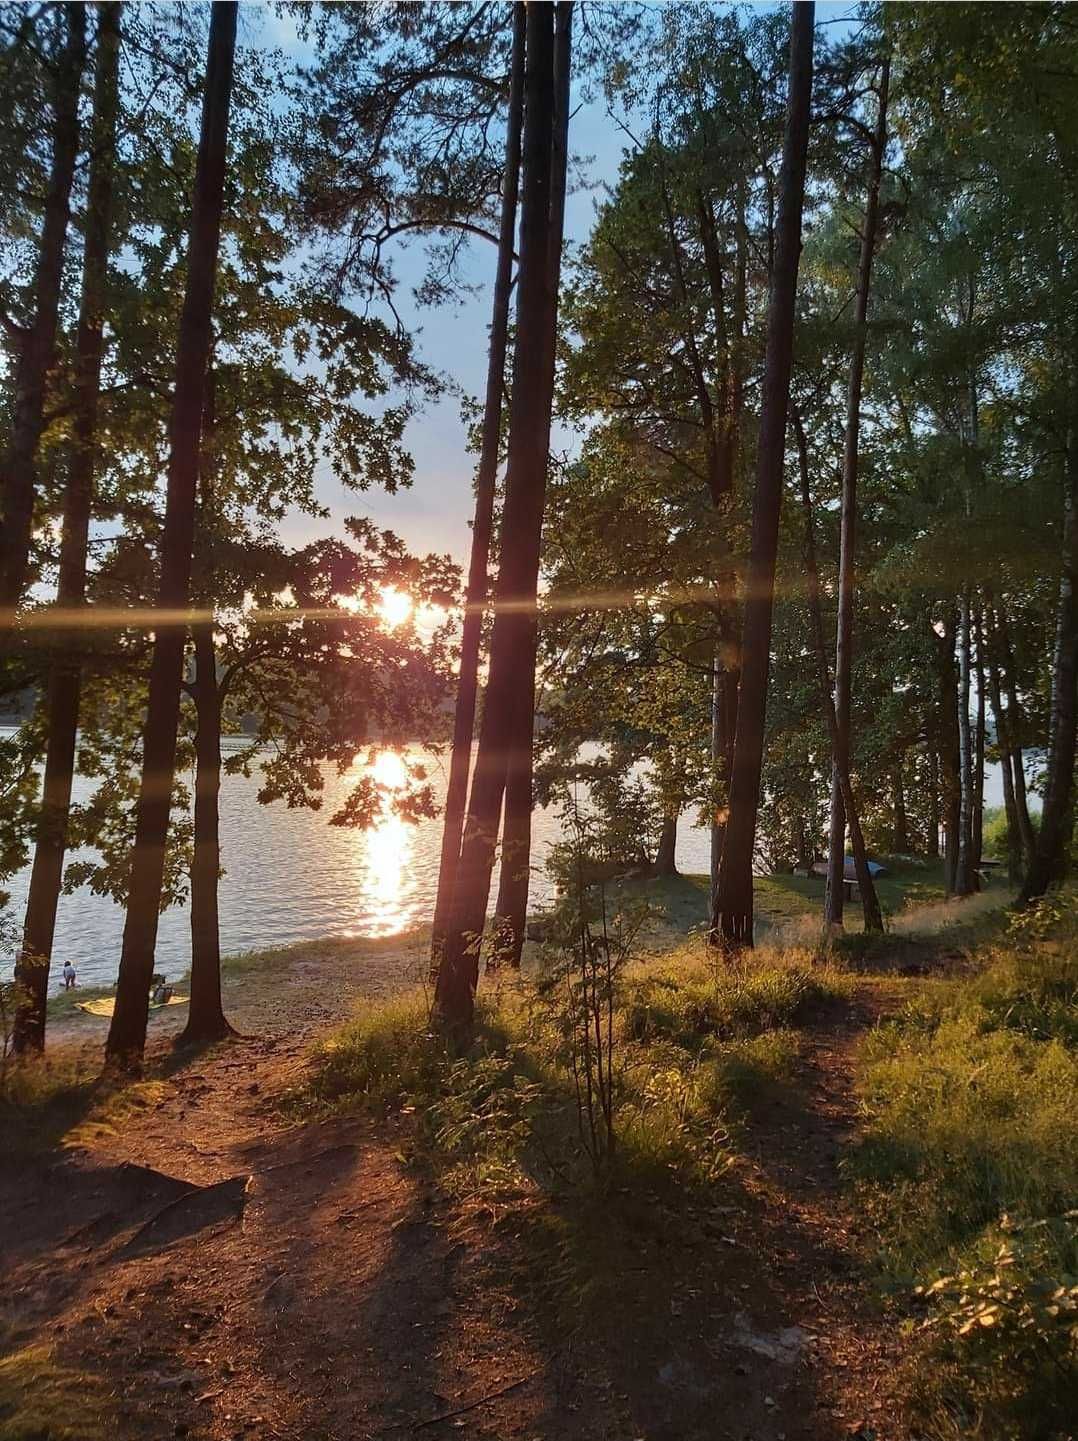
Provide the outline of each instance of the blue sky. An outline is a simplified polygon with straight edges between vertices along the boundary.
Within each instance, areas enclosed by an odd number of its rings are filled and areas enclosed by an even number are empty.
[[[339,532],[343,516],[363,513],[398,533],[413,550],[447,553],[466,565],[469,543],[474,457],[468,452],[459,401],[451,396],[428,406],[411,423],[406,440],[416,463],[413,485],[391,497],[376,491],[358,495],[343,488],[326,466],[318,487],[319,498],[331,509],[331,519],[319,522],[297,514],[285,524],[286,539],[297,543],[314,536]],[[417,338],[421,358],[472,396],[481,396],[485,385],[487,329],[495,261],[494,247],[478,240],[471,245],[464,271],[465,279],[479,290],[456,305],[420,309],[411,298],[411,289],[423,279],[423,242],[414,240],[394,254],[394,265],[401,282],[398,309]],[[605,186],[612,183],[629,140],[600,98],[581,104],[579,81],[575,87],[570,143],[573,186],[566,205],[566,238],[569,254],[587,238]],[[291,20],[268,5],[247,5],[246,43],[258,43],[260,29],[268,43],[279,45],[300,60],[307,58],[304,47],[297,41]],[[817,24],[841,25],[853,7],[832,3],[817,4]],[[771,1],[756,8],[770,10],[778,7]]]

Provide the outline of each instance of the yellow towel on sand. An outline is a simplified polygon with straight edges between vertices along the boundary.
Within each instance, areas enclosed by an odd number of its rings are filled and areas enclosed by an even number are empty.
[[[115,996],[95,998],[78,1004],[78,1008],[88,1014],[100,1017],[111,1018],[115,1007]],[[150,1003],[150,1010],[163,1009],[165,1005],[176,1005],[187,1004],[188,996],[173,995],[164,1005]]]

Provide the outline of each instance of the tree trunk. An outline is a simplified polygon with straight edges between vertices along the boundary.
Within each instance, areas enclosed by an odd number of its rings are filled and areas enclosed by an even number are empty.
[[[892,779],[893,803],[892,849],[895,854],[902,855],[908,854],[910,850],[910,841],[908,821],[906,809],[903,772],[903,760],[901,756],[895,766]]]
[[[143,764],[136,818],[136,832],[115,1008],[106,1047],[107,1059],[116,1064],[138,1063],[144,1049],[174,772],[185,631],[176,616],[188,608],[206,375],[211,345],[211,323],[222,211],[237,12],[236,0],[218,0],[212,7],[206,78],[188,254],[188,277],[180,324],[170,436],[170,447],[158,604],[170,619],[155,632],[143,750]]]
[[[996,643],[998,639],[990,605],[988,606],[988,619],[993,644],[988,649],[988,682],[998,746],[1000,752],[1002,784],[1007,825],[1007,847],[1008,877],[1015,882],[1021,875],[1025,861],[1015,795],[1013,762],[1008,718],[1003,707]]]
[[[517,746],[511,749],[507,762],[503,807],[499,889],[495,909],[498,943],[488,962],[519,969],[526,932],[527,902],[530,882],[531,821],[533,798],[532,750],[530,745],[525,756]],[[532,684],[523,684],[518,701],[517,726],[522,728],[525,720],[529,727],[535,704],[534,669]]]
[[[656,875],[669,877],[679,875],[676,865],[676,847],[678,814],[676,810],[664,815],[655,859],[654,870]]]
[[[223,697],[218,678],[213,619],[214,567],[214,542],[220,522],[215,490],[216,464],[216,373],[211,353],[206,377],[199,479],[199,508],[196,540],[197,596],[211,616],[191,624],[196,674],[191,689],[196,709],[194,828],[190,904],[192,952],[188,1022],[178,1041],[180,1045],[211,1043],[234,1033],[223,1013],[218,903],[220,871],[219,806],[221,767],[221,724]]]
[[[948,606],[943,623],[943,637],[937,638],[940,694],[940,719],[939,734],[946,887],[948,894],[955,894],[958,865],[959,830],[960,826],[958,685],[955,662],[956,627],[953,607]]]
[[[521,690],[534,685],[535,619],[539,557],[548,460],[553,384],[551,329],[556,317],[557,294],[551,287],[552,269],[550,261],[555,93],[553,13],[549,3],[532,3],[527,6],[526,72],[522,180],[521,256],[518,277],[517,341],[514,356],[508,462],[501,528],[500,560],[487,689],[452,906],[435,991],[436,1010],[451,1033],[462,1036],[470,1030],[499,814],[510,748],[523,726],[514,724]]]
[[[796,409],[791,407],[798,452],[801,495],[805,521],[804,553],[806,576],[806,595],[810,616],[810,626],[825,721],[833,757],[838,755],[838,724],[828,666],[810,493],[807,442],[801,418]],[[848,768],[841,761],[834,769],[835,780],[839,787],[843,818],[848,818],[857,882],[862,901],[865,932],[882,934],[884,927],[878,898],[868,865],[866,849]]]
[[[980,871],[983,855],[984,790],[986,726],[986,682],[984,656],[984,625],[980,607],[976,615],[976,662],[975,669],[977,688],[976,720],[974,734],[973,820],[972,825],[972,843],[973,871],[975,887],[980,890]]]
[[[775,570],[781,502],[786,428],[812,82],[814,4],[801,0],[793,6],[788,104],[780,182],[775,259],[770,290],[751,544],[746,589],[737,721],[729,809],[715,908],[721,943],[729,948],[753,944],[753,864],[766,712]]]
[[[71,448],[63,505],[57,608],[62,612],[80,608],[85,602],[87,547],[96,458],[96,439],[116,146],[117,89],[121,4],[109,3],[101,5],[95,68],[94,107],[85,228],[83,271],[74,373],[74,405]],[[16,1014],[13,1042],[17,1052],[44,1048],[48,981],[64,860],[75,759],[81,676],[79,649],[85,641],[75,627],[61,622],[61,649],[52,662],[47,691],[47,743],[42,800],[26,909],[19,977],[27,998]]]
[[[954,890],[958,896],[970,895],[975,889],[973,870],[973,749],[969,707],[971,694],[971,610],[968,590],[963,590],[959,600],[959,620],[958,643],[959,666],[958,717],[959,758],[959,822],[956,872]]]
[[[0,622],[9,625],[27,584],[36,480],[35,465],[44,423],[45,396],[49,373],[55,362],[58,315],[71,194],[79,140],[78,109],[85,52],[85,8],[81,3],[58,7],[68,30],[56,73],[51,163],[34,286],[34,314],[30,327],[21,335],[15,367],[11,431],[0,480]]]
[[[518,0],[513,7],[513,43],[500,229],[490,336],[481,451],[477,474],[476,503],[462,633],[452,748],[445,806],[437,891],[432,926],[431,955],[432,974],[437,971],[452,903],[452,895],[459,860],[474,731],[483,612],[487,601],[489,556],[498,465],[519,180],[524,84],[526,6]]]
[[[934,735],[930,736],[928,742],[929,788],[929,813],[928,817],[929,833],[927,839],[927,858],[938,860],[940,853],[940,802],[939,755]]]
[[[508,964],[519,968],[526,931],[526,916],[531,874],[530,864],[534,750],[535,676],[538,631],[536,615],[528,632],[527,667],[530,677],[521,688],[520,702],[514,711],[513,732],[508,749],[503,828],[511,862],[506,872],[503,853],[503,875],[508,886],[497,907],[509,945],[502,955]],[[569,0],[561,0],[556,9],[554,53],[554,113],[548,239],[549,294],[552,298],[547,322],[546,359],[552,396],[556,360],[557,320],[566,197],[571,67],[571,26],[573,7]]]
[[[1002,645],[1007,698],[1007,721],[1011,744],[1014,778],[1016,811],[1022,843],[1027,861],[1032,859],[1036,850],[1036,838],[1029,810],[1022,742],[1024,731],[1023,716],[1017,693],[1017,669],[1010,639],[1010,632],[1005,609],[1001,606],[997,614],[1000,637]]]
[[[842,929],[845,868],[845,834],[847,822],[840,771],[849,773],[851,749],[851,710],[854,602],[857,582],[855,564],[860,415],[867,336],[867,315],[878,222],[880,184],[887,142],[887,107],[890,60],[885,55],[880,68],[877,120],[871,146],[869,181],[862,231],[857,283],[854,341],[848,386],[841,501],[835,676],[835,732],[828,865],[824,909],[826,925],[833,929]]]
[[[212,622],[199,621],[192,626],[195,656],[195,680],[193,688],[197,715],[193,861],[191,873],[190,915],[192,948],[189,1015],[187,1024],[179,1039],[181,1044],[205,1043],[219,1040],[232,1033],[222,1007],[218,902],[220,867],[219,822],[219,800],[221,769],[221,698],[217,675]]]
[[[1073,827],[1073,800],[1076,732],[1078,728],[1078,421],[1073,421],[1067,435],[1061,570],[1058,595],[1056,635],[1052,680],[1050,731],[1046,786],[1036,846],[1019,894],[1018,905],[1027,905],[1066,878]]]

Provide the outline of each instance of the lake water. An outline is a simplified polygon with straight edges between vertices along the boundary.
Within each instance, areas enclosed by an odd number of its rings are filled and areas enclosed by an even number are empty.
[[[410,823],[388,815],[367,833],[327,824],[367,761],[364,754],[351,775],[339,776],[333,766],[325,769],[325,801],[320,812],[258,804],[259,774],[223,777],[221,799],[222,878],[220,888],[220,925],[223,951],[227,954],[338,935],[381,938],[429,923],[436,886],[441,832],[441,818]],[[84,985],[112,983],[117,973],[123,925],[123,908],[85,888],[61,897],[53,958],[54,969],[70,957]],[[186,906],[170,908],[160,919],[157,966],[175,977],[189,965],[189,914]],[[541,905],[551,892],[543,864],[551,843],[560,838],[558,815],[540,810],[534,817],[532,907]],[[692,816],[683,818],[679,831],[678,865],[686,871],[707,872],[709,838],[706,830],[691,825]],[[404,753],[405,760],[425,764],[440,807],[446,783],[448,758],[413,749]],[[21,925],[29,874],[26,869],[6,884],[12,894],[11,915]],[[79,778],[75,797],[85,800],[92,783]],[[382,761],[392,780],[393,765]]]

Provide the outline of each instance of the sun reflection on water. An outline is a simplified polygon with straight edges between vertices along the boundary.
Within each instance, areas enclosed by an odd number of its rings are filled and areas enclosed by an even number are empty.
[[[410,919],[409,907],[404,900],[408,889],[408,866],[412,858],[414,826],[395,815],[386,813],[367,832],[357,834],[361,886],[367,918],[364,930],[375,937],[392,935],[404,929]],[[401,790],[407,784],[407,769],[401,756],[394,751],[382,750],[364,767],[376,782],[389,793]]]

